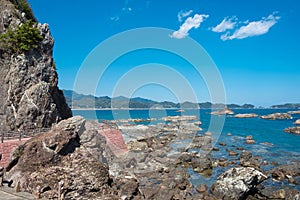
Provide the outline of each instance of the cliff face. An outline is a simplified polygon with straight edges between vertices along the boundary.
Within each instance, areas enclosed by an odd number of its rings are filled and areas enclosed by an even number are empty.
[[[38,128],[49,127],[54,123],[72,116],[71,110],[65,102],[65,98],[61,90],[57,87],[58,81],[58,77],[52,55],[54,42],[47,24],[37,24],[36,27],[40,32],[42,39],[38,44],[37,48],[21,53],[9,53],[5,48],[0,49],[0,67],[1,71],[0,76],[0,130],[25,130]],[[17,6],[7,0],[0,0],[0,34],[6,33],[9,29],[13,30],[18,27],[27,20],[26,14],[17,9]]]

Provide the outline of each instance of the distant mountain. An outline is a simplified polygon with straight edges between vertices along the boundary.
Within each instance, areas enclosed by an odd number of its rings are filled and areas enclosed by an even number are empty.
[[[300,109],[300,103],[285,103],[287,104],[275,105],[271,106],[271,108],[275,108],[288,109]]]
[[[225,104],[213,104],[209,102],[201,103],[194,103],[188,102],[180,103],[176,103],[168,101],[159,102],[148,99],[142,98],[141,97],[129,98],[122,96],[111,98],[107,96],[100,97],[96,97],[92,95],[87,95],[79,94],[71,90],[63,90],[66,100],[68,104],[71,108],[98,108],[96,109],[105,108],[111,108],[112,105],[114,109],[115,108],[172,108],[179,109],[198,108],[208,109],[215,108],[223,108],[226,106],[231,109],[238,108],[254,108],[254,105],[248,104],[241,105],[233,104],[223,105]]]

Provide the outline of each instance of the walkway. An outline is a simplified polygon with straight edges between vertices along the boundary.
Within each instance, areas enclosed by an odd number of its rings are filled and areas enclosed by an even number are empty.
[[[1,188],[0,186],[0,199],[3,200],[33,200],[35,199],[33,195],[25,192],[18,192],[18,193],[12,188],[10,188],[6,186],[2,186]]]

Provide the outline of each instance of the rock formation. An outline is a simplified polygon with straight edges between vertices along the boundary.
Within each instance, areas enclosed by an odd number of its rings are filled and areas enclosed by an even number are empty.
[[[211,112],[212,115],[228,115],[226,114],[230,115],[234,114],[234,112],[228,108],[227,107],[221,110]]]
[[[239,167],[237,168],[232,168],[228,170],[224,173],[219,176],[217,181],[214,184],[211,189],[211,191],[214,195],[222,198],[226,200],[231,200],[246,199],[247,195],[251,193],[255,188],[255,187],[266,179],[268,177],[261,172],[250,167]]]
[[[300,123],[300,119],[297,120],[293,123],[299,125]]]
[[[300,110],[296,110],[294,111],[289,111],[288,114],[300,114]]]
[[[274,113],[272,114],[261,116],[262,119],[275,120],[288,119],[292,119],[292,116],[290,114],[286,113]]]
[[[36,48],[20,53],[9,53],[7,48],[0,47],[0,66],[1,70],[0,79],[0,119],[1,125],[0,130],[24,130],[49,127],[54,123],[72,116],[71,110],[67,105],[62,91],[57,88],[58,77],[52,55],[54,42],[47,24],[35,24],[36,29],[40,31],[41,39]],[[4,34],[9,30],[13,30],[21,26],[28,20],[26,14],[17,9],[17,6],[6,0],[1,0],[0,9],[0,34]]]
[[[258,117],[258,115],[254,113],[249,113],[245,114],[237,114],[233,116],[236,118],[253,118]]]
[[[295,126],[297,127],[293,127],[285,128],[284,131],[285,132],[293,134],[300,135],[300,126]]]
[[[33,194],[38,194],[39,197],[49,199],[58,198],[59,195],[67,199],[76,199],[100,197],[105,197],[114,191],[111,187],[108,166],[103,162],[112,159],[112,155],[108,151],[104,152],[106,141],[104,136],[94,134],[92,130],[86,130],[85,121],[82,117],[76,116],[62,121],[55,126],[47,133],[40,134],[28,141],[23,145],[18,147],[12,154],[12,160],[7,169],[6,180],[13,180],[13,186],[20,185],[21,190],[29,192]],[[95,144],[102,144],[97,147],[97,151],[91,148]],[[60,195],[58,192],[60,186]],[[80,139],[81,135],[83,139]]]

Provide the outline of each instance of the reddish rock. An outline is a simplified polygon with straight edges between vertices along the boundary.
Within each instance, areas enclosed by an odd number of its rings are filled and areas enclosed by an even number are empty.
[[[0,152],[2,155],[2,160],[0,160],[0,166],[6,167],[10,160],[10,155],[13,150],[18,146],[21,144],[22,144],[28,140],[30,138],[25,138],[20,141],[18,139],[10,140],[4,140],[4,143],[0,143]]]

